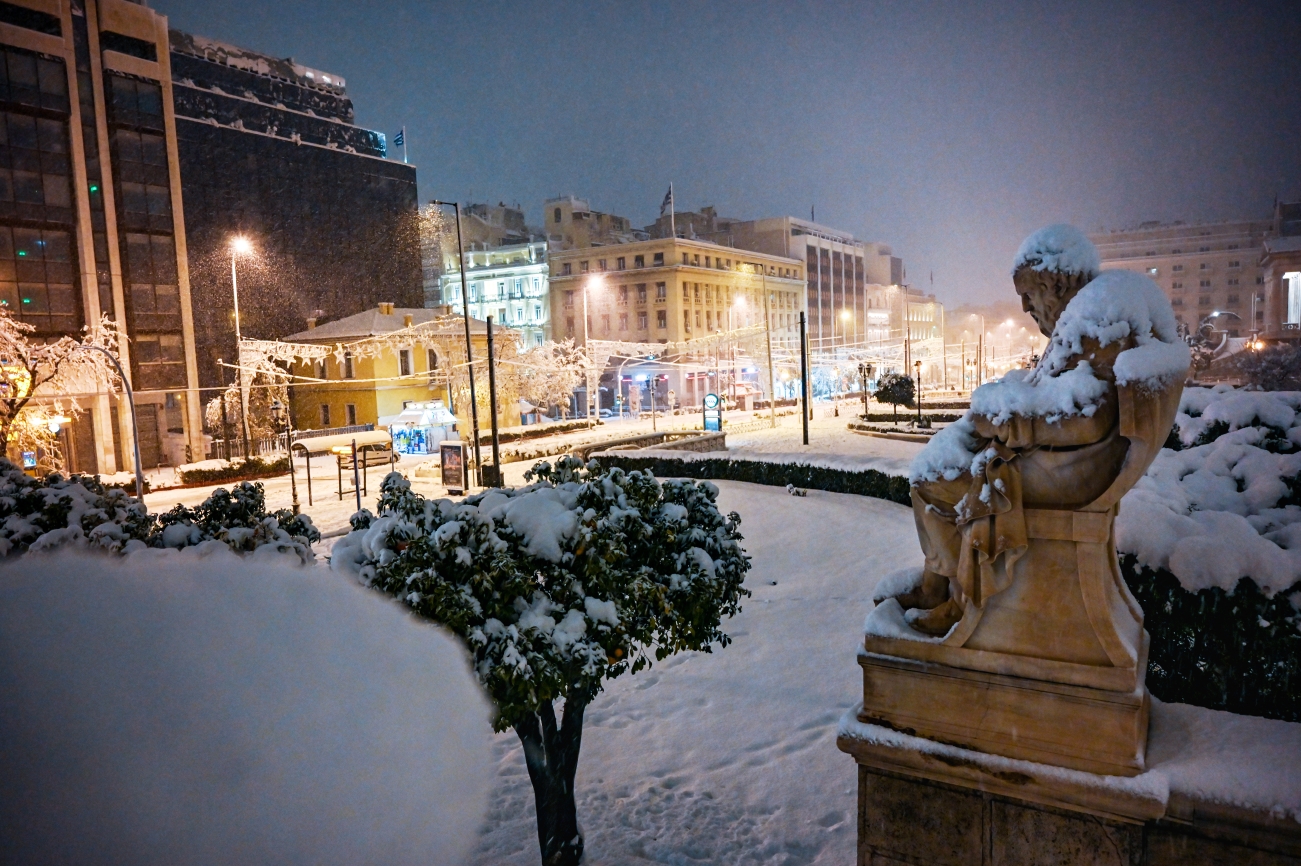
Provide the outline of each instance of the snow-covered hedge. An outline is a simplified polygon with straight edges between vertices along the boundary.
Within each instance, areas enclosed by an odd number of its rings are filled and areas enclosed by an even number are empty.
[[[145,507],[119,488],[109,487],[93,477],[52,474],[43,479],[33,478],[6,461],[0,461],[0,557],[31,551],[46,551],[66,545],[86,546],[120,553],[150,547],[184,548],[209,543],[222,545],[238,552],[293,553],[306,563],[315,557],[310,545],[321,537],[308,516],[281,510],[268,514],[261,484],[240,483],[230,490],[218,489],[197,507],[178,506],[161,515],[150,514]]]

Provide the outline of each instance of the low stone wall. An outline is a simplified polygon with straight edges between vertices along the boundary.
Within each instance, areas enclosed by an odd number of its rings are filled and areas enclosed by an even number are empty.
[[[570,453],[586,461],[596,452],[632,451],[652,447],[658,450],[672,450],[701,452],[726,451],[725,432],[686,431],[660,431],[584,445],[574,448]]]

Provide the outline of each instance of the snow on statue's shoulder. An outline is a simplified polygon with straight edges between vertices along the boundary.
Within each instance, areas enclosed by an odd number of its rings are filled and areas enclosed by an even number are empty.
[[[1067,306],[1055,329],[1040,369],[1047,375],[1056,375],[1065,370],[1071,358],[1084,352],[1084,338],[1093,338],[1102,348],[1118,341],[1131,340],[1134,345],[1119,354],[1114,366],[1117,385],[1142,386],[1155,390],[1185,376],[1190,362],[1190,351],[1178,334],[1177,323],[1170,303],[1157,285],[1147,276],[1132,271],[1116,270],[1102,273],[1083,288]]]
[[[933,482],[941,479],[953,481],[969,468],[979,446],[979,438],[968,414],[937,432],[913,460],[909,472],[909,482],[914,485],[924,482]]]

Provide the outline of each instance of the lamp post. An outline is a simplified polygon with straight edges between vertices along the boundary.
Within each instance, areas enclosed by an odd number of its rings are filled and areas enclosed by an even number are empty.
[[[480,455],[479,430],[472,355],[467,274],[464,250],[462,241],[459,203],[434,200],[433,204],[439,206],[453,206],[455,215],[462,300],[470,397],[474,459],[476,479],[480,470]]]
[[[144,484],[139,446],[139,432],[133,393],[130,383],[124,372],[119,360],[113,353],[103,347],[91,345],[79,345],[78,349],[101,352],[110,360],[117,372],[126,394],[131,414],[134,462],[136,481],[137,500],[143,505]]]
[[[583,321],[584,351],[588,361],[588,371],[585,378],[585,415],[588,421],[589,428],[593,426],[592,406],[593,402],[593,387],[591,371],[590,336],[589,338],[590,324],[588,306],[588,292],[591,287],[601,285],[603,278],[598,274],[592,274],[583,284]],[[597,372],[596,385],[599,391],[599,384],[600,372]],[[596,394],[597,409],[599,414],[599,393]]]
[[[919,360],[914,361],[915,377],[915,390],[917,409],[917,423],[920,428],[922,419],[922,397],[921,378],[922,362]]]
[[[284,404],[277,398],[272,403],[270,408],[272,415],[278,427],[282,422],[286,438],[286,448],[288,456],[291,482],[292,500],[292,510],[295,515],[300,514],[300,507],[296,484],[296,476],[292,450],[292,433],[291,418]]]
[[[251,437],[248,419],[248,394],[240,347],[242,342],[236,265],[238,256],[250,254],[253,250],[250,241],[242,235],[237,235],[230,240],[232,290],[235,332],[237,343],[237,370],[240,398],[244,456],[247,461],[250,455],[250,441]]]
[[[868,388],[867,383],[874,373],[874,366],[869,363],[859,363],[858,370],[860,375],[862,388],[864,420],[868,413]]]

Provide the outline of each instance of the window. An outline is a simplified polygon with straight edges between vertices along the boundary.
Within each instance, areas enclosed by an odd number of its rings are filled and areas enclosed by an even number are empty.
[[[1240,249],[1239,248],[1239,244],[1233,243],[1235,244],[1229,244],[1227,248],[1227,249],[1232,250]]]
[[[1176,298],[1171,301],[1172,307],[1181,307],[1185,304],[1182,298]]]
[[[357,416],[355,404],[348,403],[350,404],[345,404],[345,424],[348,426],[357,426]]]
[[[130,311],[136,325],[148,328],[180,328],[180,309],[176,257],[173,240],[170,236],[129,233],[125,235],[126,255],[126,278]]]
[[[315,378],[322,380],[328,380],[328,369],[326,361],[323,358],[315,362]]]
[[[1228,286],[1235,286],[1239,285],[1239,278],[1230,278],[1226,281]]]
[[[28,218],[72,222],[72,207],[68,137],[66,121],[0,111],[1,134],[5,135],[0,144],[8,144],[9,156],[0,166],[0,203],[16,202]]]
[[[698,329],[701,325],[701,311],[696,309],[695,314],[695,324]]]
[[[1201,263],[1199,266],[1199,270],[1204,271],[1209,269],[1209,265],[1206,263]]]
[[[106,75],[110,85],[109,91],[110,118],[116,125],[163,131],[163,106],[161,88],[155,83],[128,78],[110,73]]]
[[[1227,294],[1226,305],[1231,307],[1240,305],[1240,296],[1236,293]]]
[[[611,330],[610,323],[610,318],[609,314],[602,314],[601,319],[603,332],[608,334]]]
[[[1207,307],[1211,306],[1211,300],[1210,296],[1204,295],[1199,296],[1198,302],[1200,307]]]
[[[534,313],[533,320],[536,322],[542,322],[542,308],[541,304],[534,304]]]
[[[553,222],[557,224],[561,223],[562,217],[561,208],[555,207],[553,212]]]
[[[634,268],[645,268],[645,255],[634,255]]]
[[[564,294],[564,301],[563,306],[567,309],[572,309],[574,306],[574,290],[567,290]]]
[[[711,257],[707,255],[704,258],[704,263],[705,267],[710,267]]]
[[[330,426],[330,408],[329,404],[320,404],[319,408],[320,412],[320,422],[322,427],[327,428]]]
[[[571,263],[567,262],[561,265],[561,274],[567,276],[572,274],[572,270]]]
[[[77,331],[81,323],[81,311],[75,287],[72,238],[69,232],[55,230],[0,226],[0,305],[21,320],[33,326],[41,333],[68,333]]]
[[[413,366],[412,350],[408,349],[402,349],[398,351],[399,369],[399,376],[412,376]]]
[[[0,22],[54,36],[61,36],[61,25],[60,20],[57,16],[6,3],[0,3]]]
[[[1301,271],[1286,272],[1283,276],[1287,302],[1287,313],[1286,324],[1297,325],[1301,324]]]
[[[138,378],[135,386],[142,390],[169,387],[185,387],[184,351],[181,334],[150,334],[138,333],[133,341],[134,357]]]
[[[694,289],[693,293],[695,302],[699,303],[701,299],[700,283],[694,284]]]
[[[653,254],[653,264],[656,266],[663,266],[664,262],[664,252],[658,252]]]
[[[69,109],[66,71],[62,61],[45,58],[19,48],[7,47],[0,49],[0,100],[36,108],[44,108],[66,113]]]
[[[713,315],[712,311],[706,311],[706,329],[713,331]]]
[[[665,282],[656,282],[656,299],[659,303],[665,301],[667,297],[667,290]]]
[[[616,270],[626,270],[626,257],[618,257],[616,260]]]
[[[1183,283],[1177,281],[1172,283],[1172,288],[1176,290],[1183,290]]]
[[[607,259],[599,259],[597,263],[598,265],[598,271],[603,272],[607,270]]]
[[[1198,249],[1199,252],[1208,252],[1210,248],[1207,246],[1200,246]]]
[[[1199,280],[1199,287],[1204,288],[1209,288],[1211,284],[1209,280]]]
[[[657,328],[662,329],[667,329],[667,310],[661,309],[657,311]]]
[[[684,310],[683,313],[684,318],[683,322],[685,330],[689,332],[691,330],[690,311]]]
[[[573,316],[568,316],[566,319],[566,330],[567,336],[573,336],[575,332],[575,320]]]
[[[690,288],[688,283],[684,283],[682,289],[683,287],[683,302],[690,302]]]
[[[626,285],[618,286],[618,296],[617,303],[621,306],[627,306],[629,297],[628,288]]]
[[[636,284],[637,298],[637,302],[640,304],[645,304],[647,300],[647,287],[645,283]]]
[[[620,313],[618,318],[619,330],[621,331],[627,331],[628,327],[628,315],[625,313]]]
[[[589,272],[589,261],[585,260],[580,261],[580,272],[585,273]]]
[[[1182,253],[1182,249],[1178,248],[1176,248],[1172,250],[1172,254],[1173,254],[1177,255]]]
[[[1182,272],[1184,269],[1183,265],[1177,264],[1172,266],[1172,271],[1177,272]]]
[[[141,39],[104,30],[100,35],[101,47],[105,50],[110,50],[157,63],[157,52],[155,44]]]
[[[648,314],[644,311],[640,311],[638,314],[638,330],[646,330],[648,326]]]
[[[698,266],[700,265],[700,254],[696,253],[698,254],[693,254],[693,265]]]
[[[355,378],[354,361],[352,353],[349,351],[344,352],[343,367],[343,379],[351,379]]]
[[[427,351],[427,368],[430,372],[435,371],[438,367],[438,355],[435,349],[429,348]]]
[[[689,254],[683,251],[682,256],[682,265],[689,265]]]
[[[1155,267],[1147,268],[1147,273],[1152,276],[1157,276],[1159,272],[1159,269]]]

